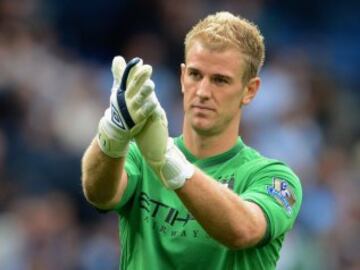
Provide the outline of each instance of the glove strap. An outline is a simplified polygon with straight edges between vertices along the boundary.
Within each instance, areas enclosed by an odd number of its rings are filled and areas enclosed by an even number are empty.
[[[194,165],[189,162],[185,157],[182,152],[178,149],[174,143],[172,138],[169,138],[168,143],[168,147],[167,152],[165,156],[165,162],[162,167],[160,171],[160,177],[166,187],[173,190],[177,189],[181,187],[185,184],[186,180],[192,177],[195,172]]]
[[[119,129],[116,127],[104,117],[99,121],[97,140],[99,146],[102,151],[107,155],[113,158],[117,158],[122,157],[126,155],[128,150],[128,144],[130,139],[128,134],[125,131],[120,137],[119,133]]]

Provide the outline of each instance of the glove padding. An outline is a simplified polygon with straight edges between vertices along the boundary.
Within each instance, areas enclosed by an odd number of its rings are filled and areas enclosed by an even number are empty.
[[[135,135],[135,140],[144,158],[162,182],[166,188],[174,190],[182,187],[185,183],[186,179],[190,178],[194,173],[194,166],[188,161],[180,150],[176,146],[173,142],[173,139],[168,136],[167,118],[165,112],[158,102],[155,110],[147,120],[145,125],[139,134]]]
[[[157,106],[158,102],[154,94],[154,82],[150,79],[152,72],[152,68],[148,65],[143,65],[141,58],[135,58],[126,65],[125,61],[122,57],[118,56],[113,59],[112,66],[112,71],[114,80],[110,100],[110,106],[106,111],[99,123],[98,134],[98,143],[102,151],[107,155],[115,158],[125,156],[127,152],[129,140],[139,133],[144,126],[148,117],[153,113]]]
[[[145,125],[139,134],[135,135],[135,140],[143,156],[149,165],[153,168],[155,172],[158,172],[158,168],[162,166],[164,156],[165,156],[167,148],[168,132],[168,124],[165,112],[158,101],[156,108],[151,116],[147,120]],[[156,174],[160,177],[159,173]],[[155,98],[157,100],[156,95]]]

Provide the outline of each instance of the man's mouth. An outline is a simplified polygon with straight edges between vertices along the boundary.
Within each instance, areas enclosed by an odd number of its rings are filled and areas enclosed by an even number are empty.
[[[192,105],[191,107],[195,109],[206,111],[216,111],[212,108],[207,106],[199,105]]]

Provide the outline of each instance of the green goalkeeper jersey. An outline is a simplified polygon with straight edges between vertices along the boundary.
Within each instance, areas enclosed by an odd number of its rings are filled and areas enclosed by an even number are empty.
[[[281,246],[287,231],[291,229],[300,208],[302,197],[301,185],[299,179],[285,164],[278,161],[265,158],[253,149],[245,145],[240,138],[232,149],[224,153],[204,159],[197,159],[185,148],[182,137],[178,137],[174,141],[189,161],[216,180],[226,186],[245,200],[258,204],[264,212],[267,219],[267,231],[265,237],[257,246],[241,250],[232,250],[211,238],[201,226],[191,215],[173,190],[166,190],[143,158],[136,144],[132,143],[126,160],[125,169],[128,175],[128,185],[121,200],[115,209],[119,215],[119,228],[121,251],[121,270],[161,270],[184,269],[188,270],[201,269],[213,270],[236,269],[246,270],[275,269]]]

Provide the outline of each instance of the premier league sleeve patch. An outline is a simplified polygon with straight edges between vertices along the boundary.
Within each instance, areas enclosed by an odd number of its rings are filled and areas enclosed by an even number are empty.
[[[274,177],[273,180],[273,184],[268,186],[267,185],[267,190],[268,194],[274,198],[277,202],[285,208],[286,212],[290,215],[292,212],[292,208],[295,202],[296,202],[296,198],[294,193],[292,189],[289,185],[288,182],[282,179]]]

